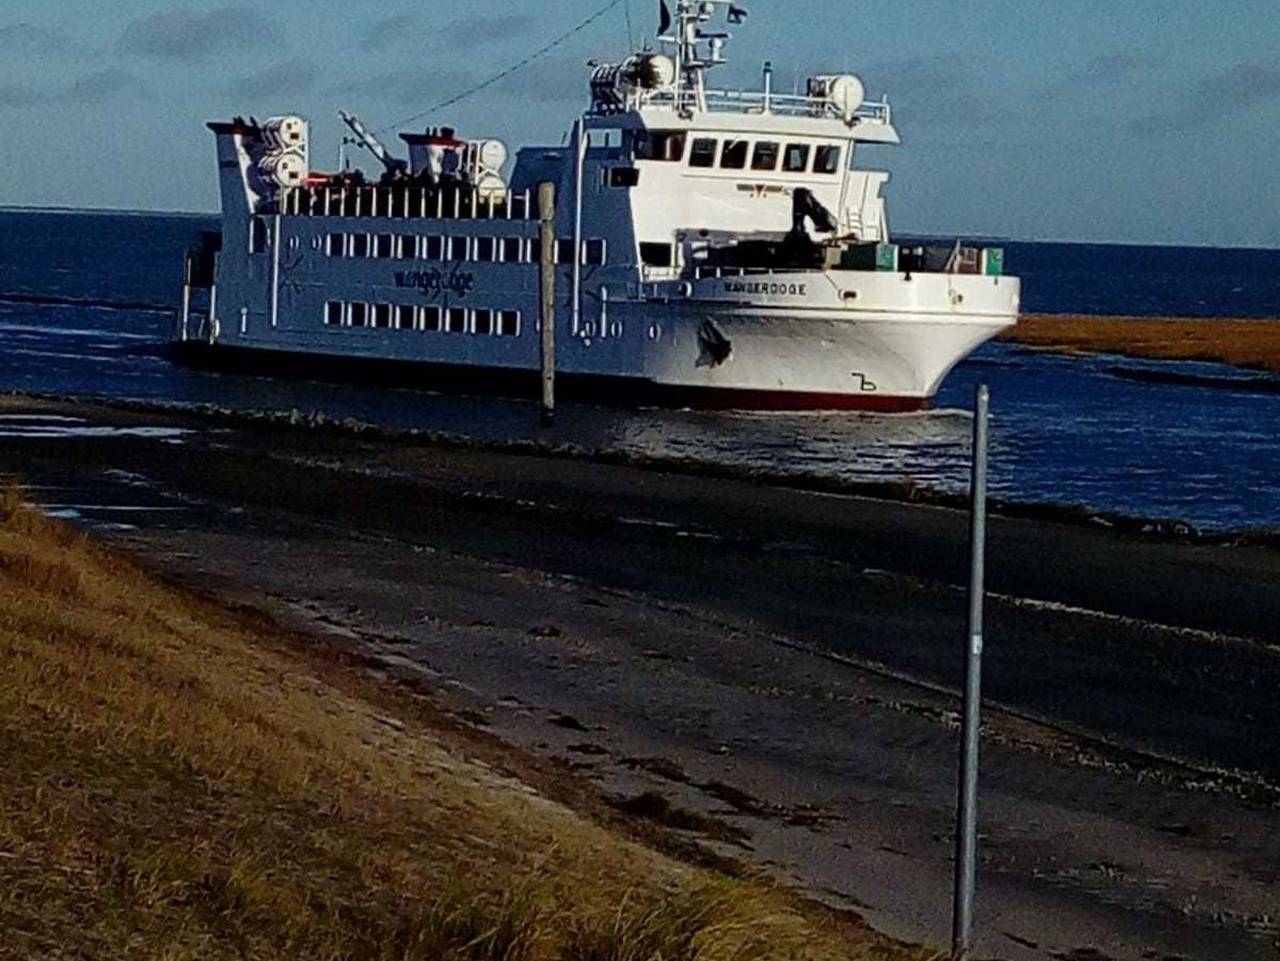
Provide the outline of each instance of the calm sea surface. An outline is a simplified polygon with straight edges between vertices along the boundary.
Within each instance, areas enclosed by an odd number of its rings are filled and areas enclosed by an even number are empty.
[[[951,373],[932,412],[910,415],[713,413],[564,407],[550,433],[538,430],[535,406],[526,402],[194,372],[172,366],[162,355],[179,295],[182,254],[197,231],[218,226],[212,217],[0,212],[0,390],[212,404],[238,409],[322,411],[328,415],[492,439],[536,438],[553,443],[845,479],[902,481],[958,491],[967,484],[968,407],[977,381],[991,385],[993,410],[992,484],[1001,496],[1019,501],[1064,504],[1141,517],[1183,519],[1202,529],[1280,528],[1280,393],[1139,382],[1115,375],[1118,366],[1232,377],[1240,373],[1221,366],[1057,357],[990,343]],[[1024,309],[1035,312],[1280,318],[1280,250],[1231,250],[1008,242],[1007,267],[1024,278]],[[0,441],[23,428],[0,421]],[[71,303],[22,303],[23,298],[75,301]]]

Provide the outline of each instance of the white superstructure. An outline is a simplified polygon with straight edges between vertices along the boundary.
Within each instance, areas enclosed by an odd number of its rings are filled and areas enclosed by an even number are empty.
[[[539,370],[540,260],[536,190],[543,181],[556,184],[556,371],[564,391],[599,402],[656,403],[715,407],[912,409],[927,403],[952,365],[1017,318],[1019,281],[1002,275],[999,250],[894,246],[881,193],[889,175],[853,165],[858,143],[898,144],[888,102],[868,102],[854,75],[813,76],[802,94],[775,94],[767,64],[761,91],[711,90],[706,72],[722,61],[729,34],[712,26],[722,11],[739,21],[746,13],[724,0],[679,0],[662,51],[591,69],[591,107],[575,122],[567,146],[523,148],[506,180],[507,150],[498,140],[463,140],[450,128],[403,134],[410,160],[397,160],[349,114],[342,117],[387,170],[376,185],[348,172],[318,175],[309,170],[307,122],[295,117],[210,124],[217,138],[224,228],[190,256],[177,346],[182,356],[204,362],[253,362],[259,369],[383,375],[427,389],[531,390]]]

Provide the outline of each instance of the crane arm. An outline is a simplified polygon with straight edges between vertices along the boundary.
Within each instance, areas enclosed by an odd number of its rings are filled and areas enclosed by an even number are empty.
[[[407,171],[408,166],[406,162],[393,156],[375,135],[366,128],[357,117],[340,109],[341,119],[351,130],[359,142],[391,173]]]

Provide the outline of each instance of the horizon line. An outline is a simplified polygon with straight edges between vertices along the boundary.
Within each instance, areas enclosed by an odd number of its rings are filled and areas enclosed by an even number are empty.
[[[1164,241],[1104,240],[1097,239],[1048,237],[1022,238],[981,232],[933,229],[921,231],[902,231],[901,235],[909,238],[934,239],[966,239],[998,243],[1039,244],[1056,244],[1086,246],[1105,246],[1183,248],[1280,252],[1280,244],[1269,246],[1252,243],[1235,244]],[[204,217],[219,218],[222,211],[169,210],[148,208],[108,207],[78,207],[55,205],[0,204],[0,213],[90,214],[109,216],[145,216]]]

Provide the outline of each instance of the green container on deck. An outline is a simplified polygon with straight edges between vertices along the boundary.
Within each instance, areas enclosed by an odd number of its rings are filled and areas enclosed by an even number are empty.
[[[839,263],[840,269],[849,270],[897,272],[898,268],[898,245],[883,243],[861,243],[847,245],[842,251]]]
[[[1002,276],[1004,272],[1004,248],[984,248],[982,252],[982,274],[990,276]]]

